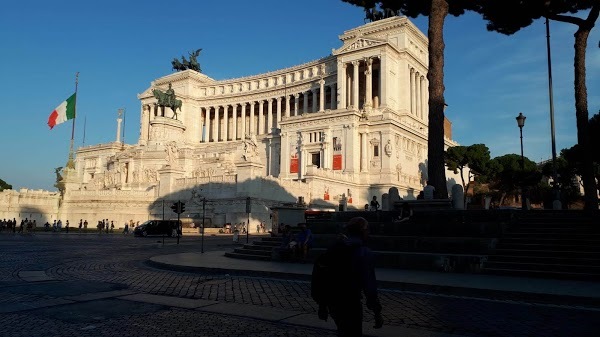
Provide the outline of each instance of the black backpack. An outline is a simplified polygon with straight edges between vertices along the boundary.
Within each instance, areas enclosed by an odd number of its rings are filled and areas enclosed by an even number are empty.
[[[360,296],[361,287],[360,286],[360,273],[356,270],[355,261],[355,252],[361,246],[355,245],[348,245],[343,242],[338,242],[315,260],[311,280],[311,297],[319,304],[326,305],[339,302],[356,296]]]

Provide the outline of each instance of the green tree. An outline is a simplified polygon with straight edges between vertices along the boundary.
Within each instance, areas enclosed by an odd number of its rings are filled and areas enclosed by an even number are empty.
[[[466,204],[467,194],[472,181],[474,181],[475,177],[481,175],[485,176],[489,167],[490,157],[490,152],[487,146],[483,144],[474,144],[469,146],[457,146],[448,148],[445,153],[445,163],[448,169],[456,174],[460,174],[461,179],[464,192],[465,205]],[[465,174],[466,173],[467,180],[465,183]]]
[[[521,168],[521,156],[516,154],[509,154],[497,157],[492,159],[493,164],[497,169],[494,173],[494,175],[489,177],[491,186],[501,193],[500,204],[502,205],[506,196],[517,196],[520,189],[523,186],[527,187],[536,186],[539,182],[541,178],[541,174],[538,170],[536,163],[524,157],[524,169]]]
[[[526,1],[518,0],[477,0],[478,10],[488,22],[487,29],[509,35],[518,31],[522,28],[529,26],[534,20],[544,17],[552,20],[574,24],[577,28],[574,45],[575,51],[574,63],[575,79],[575,103],[578,143],[582,152],[581,174],[584,185],[585,199],[585,209],[598,209],[597,188],[593,170],[592,153],[592,144],[588,127],[588,111],[586,77],[586,48],[589,35],[600,13],[600,0],[530,0]],[[583,10],[589,10],[587,18],[580,18],[567,13],[574,14]]]
[[[437,198],[447,198],[448,194],[446,183],[444,160],[444,107],[445,103],[444,92],[444,52],[445,46],[443,33],[445,18],[449,15],[460,16],[467,10],[475,9],[476,4],[469,0],[383,0],[379,1],[365,0],[341,0],[348,3],[365,8],[367,15],[375,8],[387,9],[387,12],[400,13],[413,18],[421,15],[428,16],[429,20],[428,31],[428,39],[429,67],[427,77],[429,84],[429,101],[428,152],[428,180],[435,188]]]
[[[9,184],[4,181],[5,180],[0,179],[0,191],[2,191],[6,189],[12,189],[12,185]]]
[[[559,171],[561,175],[560,183],[564,185],[566,183],[573,180],[574,176],[582,176],[585,155],[578,143],[570,148],[566,148],[561,151],[560,158],[564,160],[564,165],[558,165]],[[595,114],[589,121],[588,125],[590,136],[590,144],[600,144],[600,114]],[[595,180],[600,181],[600,147],[596,146],[592,148],[591,154],[592,168]],[[600,191],[600,186],[596,185],[598,191]],[[562,175],[570,176],[566,178]],[[566,172],[561,172],[561,169]]]

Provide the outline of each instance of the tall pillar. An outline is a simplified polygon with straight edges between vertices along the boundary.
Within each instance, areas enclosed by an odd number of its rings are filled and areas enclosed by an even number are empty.
[[[259,128],[258,133],[259,135],[264,134],[265,126],[264,106],[264,100],[260,100],[259,103],[259,117],[258,115]]]
[[[331,108],[332,110],[336,110],[338,106],[338,100],[337,102],[338,92],[338,88],[337,83],[335,83],[330,86],[331,90]]]
[[[233,119],[232,132],[232,140],[237,140],[237,130],[238,126],[237,121],[237,104],[233,104],[235,105],[232,105],[232,115]]]
[[[364,132],[361,135],[361,149],[360,153],[361,159],[361,172],[368,172],[368,160],[367,147],[367,143],[368,133]]]
[[[285,117],[290,117],[290,115],[291,95],[286,94],[285,99]]]
[[[298,116],[299,114],[299,110],[298,112],[299,106],[299,96],[301,96],[297,93],[295,94],[294,95],[294,116]]]
[[[268,104],[267,126],[266,133],[268,134],[270,133],[273,126],[273,103],[274,99],[272,98],[267,100]]]
[[[281,158],[280,163],[281,161],[280,168],[280,176],[286,177],[289,176],[290,166],[290,153],[289,155],[290,147],[289,138],[288,133],[282,133],[280,136],[280,154]]]
[[[321,79],[319,82],[320,86],[319,93],[319,111],[321,111],[321,112],[325,110],[325,98],[326,94],[325,92],[325,88],[324,83],[325,85],[325,80]]]
[[[348,71],[346,74],[346,81],[344,91],[344,95],[346,99],[346,106],[343,108],[351,108],[352,106],[352,86],[353,88],[351,75]]]
[[[248,103],[242,103],[241,106],[241,116],[240,114],[241,120],[241,130],[240,139],[244,139],[246,134],[246,110]]]
[[[359,110],[359,61],[354,61],[352,62],[353,66],[353,80],[352,78],[353,86],[352,92],[353,94],[352,105],[354,109],[355,110]]]
[[[206,114],[206,108],[202,107],[200,109],[201,119],[200,117],[201,123],[201,129],[200,142],[202,143],[206,142],[206,119],[207,121]]]
[[[220,106],[216,106],[212,109],[214,109],[214,113],[212,125],[212,136],[213,142],[217,142],[220,140],[219,137],[219,114]]]
[[[410,83],[411,103],[411,108],[410,112],[414,115],[415,114],[416,106],[415,81],[415,69],[411,67],[410,78]]]
[[[388,68],[387,56],[384,52],[379,58],[380,62],[379,67],[380,71],[379,72],[379,94],[378,92],[379,100],[379,107],[387,107],[387,89],[388,91],[387,85],[389,69]]]
[[[255,121],[255,106],[256,102],[252,101],[254,102],[250,102],[250,127],[249,134],[256,134]]]
[[[313,89],[311,90],[312,96],[312,109],[311,111],[312,113],[317,112],[317,89]]]
[[[423,118],[421,118],[425,121],[428,120],[429,114],[429,92],[428,87],[429,89],[429,83],[425,77],[423,82],[424,86],[424,111]]]
[[[308,111],[308,95],[309,91],[305,91],[303,94],[303,114],[306,114]]]
[[[282,113],[282,98],[281,96],[276,98],[277,104],[277,111],[276,123],[275,127],[279,128],[279,122],[281,121]]]
[[[228,141],[229,137],[229,113],[229,106],[227,105],[228,106],[224,106],[224,115],[223,119],[224,131],[223,141]]]
[[[117,143],[121,142],[121,130],[122,118],[122,114],[123,110],[121,109],[118,110],[117,127],[116,138],[115,142],[117,142]]]
[[[415,73],[415,101],[416,105],[415,114],[416,117],[419,118],[421,117],[421,88],[420,75],[417,71],[417,73]]]
[[[370,109],[373,107],[372,94],[372,67],[373,59],[369,57],[366,61],[367,68],[365,72],[364,71],[366,78],[365,98],[364,107],[366,109]]]
[[[339,84],[338,88],[341,88],[341,92],[339,89],[338,92],[339,96],[335,95],[337,96],[336,101],[337,104],[337,99],[339,99],[339,106],[343,108],[347,107],[346,102],[346,93],[344,89],[345,87],[346,89],[346,79],[347,63],[343,62],[342,61],[340,65],[338,62],[338,81],[337,81]]]

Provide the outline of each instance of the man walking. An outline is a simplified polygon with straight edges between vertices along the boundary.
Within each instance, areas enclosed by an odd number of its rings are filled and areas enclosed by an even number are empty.
[[[319,304],[318,317],[325,321],[330,313],[338,329],[338,336],[347,337],[362,336],[362,330],[363,312],[361,298],[364,292],[367,308],[373,311],[375,316],[375,323],[374,328],[382,328],[383,320],[381,313],[382,308],[378,298],[372,253],[364,244],[368,237],[368,221],[361,217],[355,217],[350,220],[346,227],[346,234],[324,253],[315,263],[313,270],[311,286],[311,296]]]

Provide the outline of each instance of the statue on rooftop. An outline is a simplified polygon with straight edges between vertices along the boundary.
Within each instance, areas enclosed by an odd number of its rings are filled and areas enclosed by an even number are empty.
[[[172,64],[172,69],[177,71],[192,70],[196,71],[201,73],[201,69],[199,64],[197,58],[200,53],[202,49],[197,49],[196,51],[188,52],[189,57],[189,61],[183,56],[181,56],[181,62],[176,58],[173,59]]]

